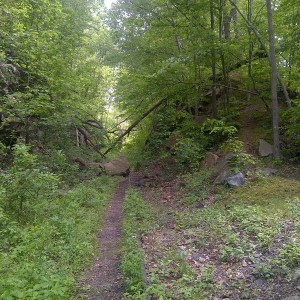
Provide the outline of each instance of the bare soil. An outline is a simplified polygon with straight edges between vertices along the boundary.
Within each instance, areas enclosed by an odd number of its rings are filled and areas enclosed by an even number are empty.
[[[121,249],[120,245],[121,237],[122,206],[126,190],[128,186],[128,178],[124,179],[121,179],[117,190],[109,204],[106,211],[103,225],[98,234],[99,246],[98,253],[89,270],[86,271],[80,284],[81,296],[82,299],[93,300],[115,300],[122,299],[122,295],[124,291],[124,284],[120,270],[121,256]]]

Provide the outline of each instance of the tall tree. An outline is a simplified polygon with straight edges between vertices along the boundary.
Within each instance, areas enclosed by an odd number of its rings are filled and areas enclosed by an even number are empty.
[[[278,75],[276,59],[275,46],[275,42],[273,26],[273,20],[272,5],[271,0],[266,0],[267,9],[268,23],[269,46],[270,48],[270,64],[272,71],[271,85],[272,101],[273,124],[273,134],[274,152],[274,156],[278,159],[280,156],[280,150],[279,127],[279,112],[277,94],[277,79]]]
[[[210,21],[212,36],[212,40],[213,42],[211,48],[211,59],[212,79],[212,91],[211,95],[212,109],[213,117],[217,119],[218,114],[217,107],[216,88],[217,81],[216,78],[216,52],[214,40],[215,30],[215,24],[214,5],[214,1],[210,0]]]

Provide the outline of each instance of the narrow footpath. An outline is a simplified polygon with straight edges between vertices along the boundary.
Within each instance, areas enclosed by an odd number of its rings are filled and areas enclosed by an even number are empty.
[[[81,299],[96,300],[117,300],[121,299],[124,290],[124,286],[120,269],[121,255],[121,248],[120,244],[121,240],[121,233],[123,202],[129,182],[128,178],[121,180],[114,196],[108,206],[105,215],[103,224],[98,233],[99,247],[98,254],[91,267],[86,273],[81,285],[82,286],[81,290],[86,290],[81,292]]]

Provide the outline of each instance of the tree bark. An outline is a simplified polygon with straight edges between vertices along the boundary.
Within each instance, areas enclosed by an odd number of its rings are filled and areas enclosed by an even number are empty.
[[[253,47],[252,36],[252,32],[250,28],[248,27],[249,42],[248,55],[248,61],[249,59],[248,68],[248,77],[249,81],[251,80],[253,84],[253,88],[256,89],[255,81],[253,80],[252,73],[252,63]],[[248,0],[248,19],[249,23],[252,23],[252,12],[253,0]],[[251,95],[249,92],[247,95],[247,100],[250,100],[251,96]]]
[[[217,111],[217,106],[216,87],[216,54],[215,45],[213,45],[213,47],[211,49],[212,61],[211,65],[212,71],[212,78],[213,82],[212,87],[212,94],[211,98],[212,106],[212,112],[213,118],[217,119],[218,112]],[[213,0],[210,0],[210,10],[211,28],[212,36],[214,35],[215,27],[214,15],[213,8]]]
[[[270,48],[270,65],[272,70],[271,89],[272,94],[273,120],[273,129],[274,155],[276,158],[280,158],[280,150],[279,127],[279,114],[277,94],[277,80],[278,74],[276,60],[275,45],[275,41],[273,27],[272,5],[271,0],[266,0],[267,7],[268,23],[269,46]]]

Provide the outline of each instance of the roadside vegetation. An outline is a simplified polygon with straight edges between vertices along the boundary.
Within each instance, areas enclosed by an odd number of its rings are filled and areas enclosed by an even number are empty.
[[[53,173],[38,160],[36,155],[31,154],[28,147],[24,145],[16,145],[14,149],[12,167],[5,173],[1,173],[0,180],[1,185],[0,196],[0,237],[1,241],[0,252],[0,299],[52,299],[71,299],[74,291],[77,277],[90,262],[96,248],[96,232],[101,224],[101,218],[107,203],[115,186],[115,180],[109,177],[103,176],[70,187],[62,181],[59,175]]]
[[[132,293],[125,299],[213,299],[227,299],[280,299],[285,295],[297,293],[295,286],[299,277],[300,251],[299,242],[300,183],[294,180],[277,177],[269,178],[254,178],[244,186],[236,189],[220,188],[210,197],[215,197],[214,204],[205,205],[205,200],[210,196],[202,197],[206,190],[206,186],[198,187],[198,201],[190,203],[190,197],[195,195],[195,187],[201,179],[196,173],[183,177],[188,180],[186,185],[175,193],[169,203],[163,203],[161,197],[165,188],[162,184],[152,188],[142,188],[148,204],[152,206],[145,215],[142,211],[143,218],[133,218],[130,235],[134,238],[135,252],[128,250],[136,261],[136,270],[140,277],[140,265],[145,264],[147,278],[147,288],[140,282],[142,287],[136,294],[134,288],[141,285],[133,283]],[[153,209],[155,218],[141,237],[141,248],[136,241],[136,228],[144,228],[144,220]],[[131,211],[142,212],[132,199]]]
[[[125,297],[128,299],[139,299],[144,295],[147,283],[146,275],[144,267],[144,252],[141,248],[141,240],[144,235],[148,233],[155,223],[154,220],[154,211],[152,207],[143,200],[141,194],[136,190],[132,188],[126,194],[124,205],[123,229],[122,254],[121,268],[126,285],[126,290]]]
[[[128,176],[130,171],[139,173],[140,178],[128,192],[125,199],[121,267],[126,287],[124,299],[232,300],[249,299],[287,300],[286,296],[300,297],[300,214],[300,175],[299,171],[300,151],[300,67],[299,0],[203,0],[199,1],[151,0],[117,0],[108,11],[103,1],[85,0],[0,0],[0,300],[31,299],[59,300],[76,298],[76,286],[83,271],[95,255],[96,231],[101,225],[105,208],[115,188],[117,180],[104,174]],[[120,214],[125,183],[121,188],[116,208]],[[119,295],[122,285],[113,290]],[[118,163],[123,165],[124,170],[117,170]],[[114,235],[120,234],[117,225]],[[119,275],[119,264],[114,271]]]

